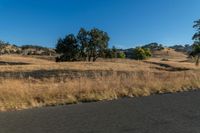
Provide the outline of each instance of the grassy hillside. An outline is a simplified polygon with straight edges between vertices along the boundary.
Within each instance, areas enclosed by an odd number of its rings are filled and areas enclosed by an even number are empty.
[[[165,48],[162,50],[158,50],[152,51],[153,57],[158,58],[176,58],[174,59],[179,58],[183,59],[188,57],[187,56],[187,55],[183,53],[185,52],[178,52],[173,49],[169,48]]]
[[[72,62],[56,63],[51,60],[32,56],[10,55],[4,55],[0,56],[0,110],[12,110],[21,109],[51,105],[65,104],[81,102],[104,100],[109,100],[123,97],[146,96],[157,93],[176,92],[200,88],[200,67],[196,67],[187,57],[185,54],[166,49],[162,51],[155,51],[153,58],[144,61],[140,61],[124,59],[110,59],[106,60],[100,59],[96,62]]]

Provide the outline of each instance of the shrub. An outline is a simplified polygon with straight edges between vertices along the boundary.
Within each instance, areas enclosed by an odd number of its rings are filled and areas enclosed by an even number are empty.
[[[150,50],[145,48],[141,48],[139,47],[134,49],[133,50],[132,57],[133,59],[142,60],[146,59],[150,57],[152,56],[150,55],[152,55]]]
[[[110,48],[104,50],[104,58],[115,58],[115,54],[112,49],[108,49]]]
[[[126,57],[125,53],[121,52],[117,54],[117,58],[125,59]]]

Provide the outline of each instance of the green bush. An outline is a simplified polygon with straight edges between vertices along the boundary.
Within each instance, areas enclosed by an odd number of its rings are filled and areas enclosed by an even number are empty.
[[[117,54],[117,58],[125,59],[126,57],[125,53],[121,52]]]
[[[149,49],[143,48],[137,47],[139,48],[135,48],[133,51],[132,56],[133,59],[142,60],[146,59],[150,57],[152,56],[150,55],[152,55],[150,50]]]
[[[104,52],[104,58],[115,58],[115,52],[112,51],[114,50],[107,48],[109,49],[105,49]]]
[[[190,56],[194,57],[196,66],[199,66],[200,54],[199,55],[200,51],[200,43],[197,43],[193,45],[193,50],[190,54]]]

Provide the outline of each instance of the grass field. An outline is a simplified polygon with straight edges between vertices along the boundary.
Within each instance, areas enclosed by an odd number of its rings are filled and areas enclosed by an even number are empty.
[[[198,67],[182,53],[178,53],[172,50],[163,50],[165,51],[155,52],[153,58],[144,61],[140,61],[124,59],[112,59],[104,60],[100,59],[96,62],[75,62],[55,63],[54,61],[44,58],[15,55],[4,55],[0,56],[0,111],[24,109],[35,107],[50,106],[54,105],[69,104],[73,103],[115,99],[123,97],[146,96],[158,93],[164,93],[184,91],[200,88],[200,67]]]

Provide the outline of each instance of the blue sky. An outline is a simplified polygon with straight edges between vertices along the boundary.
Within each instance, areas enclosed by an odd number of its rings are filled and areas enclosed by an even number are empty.
[[[135,47],[133,46],[154,42],[162,43],[167,45],[192,43],[191,39],[194,32],[192,26],[194,21],[200,18],[200,0],[0,0],[0,39],[12,43],[19,45],[26,44],[35,44],[50,47],[54,47],[58,38],[63,37],[67,34],[72,33],[76,34],[81,27],[84,27],[88,29],[95,27],[99,28],[107,32],[111,36],[110,44],[122,48]]]

